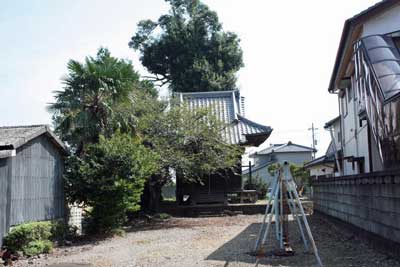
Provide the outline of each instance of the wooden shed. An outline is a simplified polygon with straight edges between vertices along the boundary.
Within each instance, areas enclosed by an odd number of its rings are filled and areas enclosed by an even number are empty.
[[[272,131],[271,127],[262,125],[245,118],[244,99],[238,90],[230,91],[216,91],[202,92],[180,93],[177,94],[182,103],[186,103],[191,111],[200,108],[205,108],[210,109],[212,114],[216,116],[221,122],[227,125],[221,133],[223,140],[227,143],[242,147],[244,153],[244,147],[249,146],[258,146],[266,140],[270,135]],[[176,199],[179,204],[198,204],[227,203],[228,194],[242,192],[241,159],[239,156],[237,167],[234,171],[228,170],[223,174],[211,174],[203,179],[203,184],[197,183],[186,183],[184,177],[177,177],[176,183]]]
[[[37,221],[50,220],[64,217],[65,213],[65,205],[62,176],[63,172],[63,159],[67,152],[66,148],[62,142],[51,132],[48,126],[44,125],[32,125],[26,126],[0,127],[0,238],[0,246],[4,236],[12,226],[31,221]]]

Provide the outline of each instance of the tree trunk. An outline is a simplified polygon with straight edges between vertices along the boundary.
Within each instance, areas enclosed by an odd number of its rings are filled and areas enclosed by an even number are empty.
[[[146,182],[144,190],[142,197],[142,210],[146,212],[153,213],[158,213],[160,210],[160,206],[162,187],[164,185],[157,183],[152,183],[151,180],[154,180],[152,179],[149,180],[151,181]]]

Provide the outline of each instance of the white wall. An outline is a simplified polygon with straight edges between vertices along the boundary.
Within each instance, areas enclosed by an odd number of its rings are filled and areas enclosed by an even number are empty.
[[[333,131],[334,140],[336,145],[336,149],[339,150],[341,149],[342,139],[341,120],[339,119],[332,125]]]
[[[367,122],[365,121],[363,121],[363,125],[358,131],[358,144],[359,156],[364,157],[365,157],[365,163],[364,161],[365,167],[365,172],[370,172],[369,159],[368,137],[368,131]]]
[[[304,163],[312,160],[312,156],[311,152],[301,152],[299,153],[275,153],[276,162],[283,164],[284,161],[288,161],[290,163],[298,165],[303,165]],[[260,178],[263,182],[271,184],[272,179],[273,177],[269,174],[268,169],[268,165],[261,168],[257,170],[257,166],[260,162],[265,163],[267,158],[271,159],[269,155],[258,155],[254,158],[255,160],[255,165],[252,170],[252,179]],[[246,174],[244,180],[248,180],[248,174]]]
[[[355,118],[354,105],[354,92],[347,89],[346,90],[344,98],[340,98],[342,117],[341,115],[342,123],[342,140],[343,156],[346,157],[352,156],[357,157],[358,154],[356,141],[355,136],[357,126],[354,122]],[[344,175],[349,175],[356,174],[356,168],[353,169],[353,164],[349,163],[348,161],[344,160],[343,165],[343,171]],[[352,94],[351,101],[349,101],[349,91]]]
[[[363,121],[360,127],[358,114],[359,108],[357,97],[357,93],[354,88],[351,92],[352,96],[351,101],[348,101],[349,93],[349,89],[346,89],[346,94],[345,98],[339,98],[339,102],[341,118],[342,144],[343,156],[347,157],[351,156],[356,157],[364,157],[364,171],[366,172],[382,170],[382,165],[377,155],[378,155],[377,146],[373,139],[371,142],[371,155],[369,155],[368,136],[368,130],[367,122]],[[379,16],[375,17],[364,23],[363,28],[362,37],[375,34],[385,34],[400,31],[400,2],[397,6],[384,13]],[[359,174],[359,166],[355,164],[350,163],[345,160],[343,163],[343,169],[344,175]],[[370,164],[370,156],[372,159],[373,165],[372,170]]]
[[[292,163],[298,165],[302,165],[306,162],[308,162],[312,160],[312,153],[310,152],[302,152],[300,153],[277,153],[276,156],[276,160],[280,163],[284,163],[282,162],[287,161],[290,163]]]
[[[364,165],[363,172],[370,172],[369,160],[368,133],[367,121],[366,123],[365,119],[360,127],[360,119],[358,115],[359,106],[357,93],[354,89],[352,90],[346,89],[346,94],[344,98],[340,98],[341,107],[340,109],[341,115],[342,141],[343,157],[364,157]],[[343,174],[348,175],[359,174],[361,166],[356,163],[352,163],[345,160],[343,163]],[[347,103],[347,114],[345,114],[345,106]],[[349,102],[349,94],[352,95]]]
[[[362,36],[366,36],[376,34],[384,34],[393,32],[398,31],[400,30],[400,5],[399,5],[384,13],[379,16],[372,19],[366,22],[364,25]]]
[[[311,177],[312,176],[317,176],[315,177],[329,175],[333,175],[334,170],[333,165],[328,165],[324,166],[318,165],[309,168]]]

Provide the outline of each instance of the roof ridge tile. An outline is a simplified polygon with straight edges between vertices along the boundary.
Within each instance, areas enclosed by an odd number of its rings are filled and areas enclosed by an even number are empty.
[[[49,127],[49,125],[47,124],[34,124],[30,125],[24,125],[8,126],[0,126],[0,129],[7,129],[24,128],[34,128],[45,127]]]

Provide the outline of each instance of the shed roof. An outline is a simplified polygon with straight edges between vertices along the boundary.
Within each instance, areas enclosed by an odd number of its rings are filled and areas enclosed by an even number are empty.
[[[336,117],[325,123],[324,128],[326,129],[330,127],[336,123],[336,122],[340,120],[341,116],[340,115]]]
[[[319,157],[315,159],[304,164],[304,168],[308,169],[309,168],[316,166],[324,165],[329,164],[335,163],[334,158],[330,157],[328,157],[325,155],[320,157]]]
[[[65,153],[67,153],[67,150],[63,142],[57,138],[53,132],[50,129],[48,125],[30,125],[26,126],[6,126],[0,127],[0,158],[12,156],[14,150],[25,144],[30,141],[39,136],[45,134],[50,137],[50,138],[54,143],[57,146]]]
[[[335,151],[333,142],[331,141],[329,145],[325,154],[325,155],[322,156],[312,160],[304,164],[305,169],[306,168],[310,168],[319,165],[321,165],[333,163],[335,162]]]
[[[244,117],[244,111],[243,102],[241,101],[240,92],[236,90],[232,91],[220,91],[202,92],[180,93],[177,94],[181,101],[187,103],[191,111],[197,108],[207,108],[224,124],[228,125],[223,132],[223,137],[226,142],[231,144],[250,145],[258,146],[266,140],[270,135],[272,131],[271,127],[262,125],[252,121]]]
[[[256,155],[267,155],[273,153],[291,153],[310,152],[316,152],[316,149],[309,147],[296,144],[289,141],[288,143],[282,144],[273,144],[267,148],[260,151],[254,153],[250,155],[250,157],[254,157]]]

